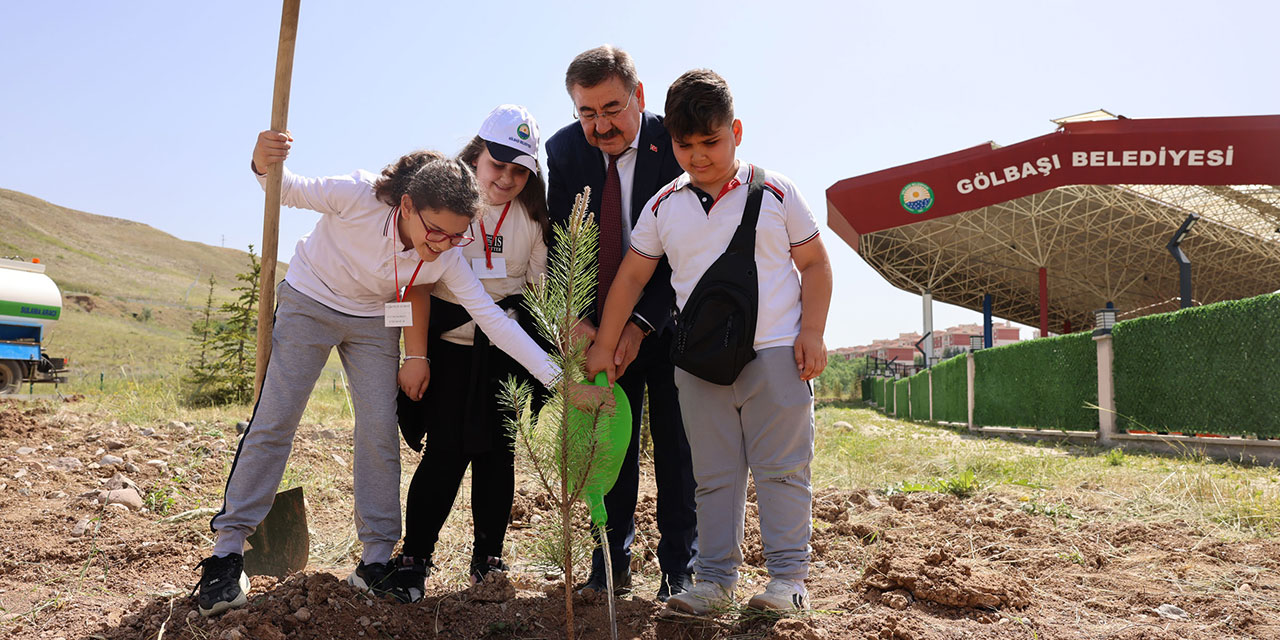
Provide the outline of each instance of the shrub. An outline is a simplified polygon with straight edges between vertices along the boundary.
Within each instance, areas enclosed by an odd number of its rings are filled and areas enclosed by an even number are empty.
[[[901,418],[907,418],[910,410],[908,393],[909,379],[903,379],[897,380],[893,383],[894,403],[895,416]]]
[[[924,371],[908,378],[910,389],[910,415],[913,420],[920,421],[928,421],[930,417],[929,386],[929,371]]]
[[[1097,410],[1088,405],[1097,405],[1096,347],[1090,333],[1077,333],[1069,335],[1038,339],[980,351],[975,354],[975,397],[974,420],[978,425],[1088,430],[1098,428]]]
[[[958,356],[939,363],[932,368],[933,376],[933,418],[938,421],[957,422],[965,423],[968,419],[967,380],[967,372],[966,357]]]
[[[1280,437],[1280,338],[1280,294],[1270,294],[1243,300],[1230,301],[1124,321],[1114,327],[1116,408],[1120,428]]]

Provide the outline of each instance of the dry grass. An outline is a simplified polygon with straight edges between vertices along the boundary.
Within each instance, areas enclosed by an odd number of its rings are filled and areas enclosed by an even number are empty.
[[[1191,454],[1176,457],[1130,453],[1118,456],[1099,449],[1065,445],[1026,444],[976,436],[940,427],[932,427],[895,420],[868,409],[831,407],[818,410],[817,458],[814,465],[814,486],[879,489],[950,481],[970,471],[980,487],[1039,505],[1070,505],[1077,510],[1109,511],[1114,518],[1152,523],[1187,520],[1237,535],[1280,535],[1280,479],[1273,468],[1212,461]],[[852,424],[852,430],[826,428],[839,420]]]

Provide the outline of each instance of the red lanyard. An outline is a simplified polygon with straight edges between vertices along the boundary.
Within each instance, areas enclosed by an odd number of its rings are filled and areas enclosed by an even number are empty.
[[[480,221],[480,228],[482,233],[487,269],[493,270],[491,243],[484,226],[483,215]],[[493,235],[495,242],[511,204],[509,200],[503,210]]]
[[[403,298],[401,290],[398,283],[398,260],[394,249],[396,240],[399,234],[398,223],[400,216],[400,209],[397,205],[393,212],[392,258],[396,289],[396,302],[403,302]],[[411,288],[424,262],[420,259],[405,289]]]

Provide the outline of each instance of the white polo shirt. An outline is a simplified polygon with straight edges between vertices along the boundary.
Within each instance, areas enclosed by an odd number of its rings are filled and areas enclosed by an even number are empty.
[[[698,194],[690,185],[689,175],[684,173],[648,201],[632,234],[631,250],[643,257],[656,260],[666,255],[672,267],[671,281],[676,295],[677,306],[682,309],[703,274],[724,252],[742,218],[753,168],[743,161],[735,178],[728,183],[709,211],[705,211]],[[791,249],[809,242],[818,236],[819,231],[811,211],[795,185],[783,175],[766,170],[764,192],[756,228],[755,253],[759,294],[759,306],[754,346],[757,350],[781,346],[793,346],[800,329],[801,314],[799,273],[791,257]]]
[[[403,250],[389,206],[378,200],[373,189],[378,176],[362,170],[346,176],[306,178],[284,169],[280,202],[285,206],[309,209],[323,214],[312,231],[299,240],[285,280],[298,291],[336,311],[353,316],[370,317],[383,316],[385,303],[395,301],[397,286],[406,287],[420,261],[415,249]],[[542,382],[550,386],[560,370],[515,321],[496,306],[458,250],[450,248],[431,262],[423,262],[414,285],[437,282],[446,286],[492,340]],[[265,185],[265,175],[258,175],[259,183]]]

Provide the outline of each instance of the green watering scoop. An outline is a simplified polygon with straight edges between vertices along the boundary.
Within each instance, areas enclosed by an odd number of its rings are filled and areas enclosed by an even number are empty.
[[[603,499],[615,483],[630,442],[632,425],[632,414],[628,399],[619,384],[612,387],[615,404],[613,415],[602,415],[599,431],[602,446],[597,455],[594,471],[589,478],[584,493],[593,524],[602,527],[608,519]],[[579,421],[585,427],[589,426],[591,418],[584,412],[574,409],[570,409],[570,420]],[[600,387],[609,387],[606,373],[600,372],[592,383]]]

